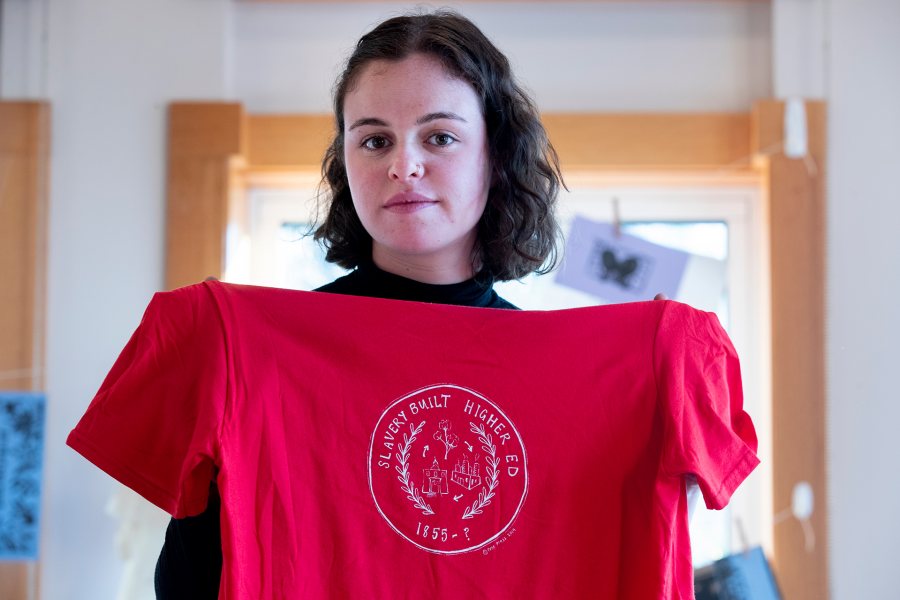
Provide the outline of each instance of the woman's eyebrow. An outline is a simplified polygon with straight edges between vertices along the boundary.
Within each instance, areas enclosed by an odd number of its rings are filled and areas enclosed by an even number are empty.
[[[466,123],[468,122],[465,118],[455,113],[447,111],[440,111],[426,114],[420,117],[415,121],[418,126],[435,120],[446,119],[455,120]],[[384,127],[389,126],[387,122],[381,119],[372,117],[367,117],[356,120],[348,127],[347,131],[351,131],[362,126],[375,126]]]
[[[450,112],[433,112],[422,116],[415,121],[418,126],[434,120],[445,119],[457,120],[465,123],[468,121],[456,113]]]
[[[351,131],[356,128],[367,125],[374,126],[379,126],[383,127],[388,126],[386,122],[380,119],[376,118],[369,117],[367,118],[362,118],[357,120],[351,124],[347,131]]]

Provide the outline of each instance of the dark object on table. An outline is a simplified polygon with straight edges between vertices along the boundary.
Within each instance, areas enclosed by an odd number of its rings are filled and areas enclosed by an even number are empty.
[[[723,558],[707,566],[695,570],[695,600],[782,600],[776,582],[761,547],[755,547],[746,551]]]

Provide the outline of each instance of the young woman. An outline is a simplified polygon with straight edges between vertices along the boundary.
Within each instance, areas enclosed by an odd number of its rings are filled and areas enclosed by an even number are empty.
[[[516,82],[505,57],[472,22],[453,12],[437,12],[386,20],[360,39],[335,87],[334,104],[336,134],[323,160],[326,217],[314,235],[327,247],[327,259],[354,271],[319,289],[325,292],[478,307],[515,309],[492,289],[493,282],[517,279],[534,272],[546,272],[555,265],[560,238],[553,210],[561,181],[557,159],[532,101]],[[157,567],[157,598],[217,598],[222,565],[219,519],[220,505],[214,482],[207,510],[199,516],[171,520]]]

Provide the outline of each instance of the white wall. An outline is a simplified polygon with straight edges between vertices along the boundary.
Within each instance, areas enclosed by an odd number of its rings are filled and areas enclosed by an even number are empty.
[[[771,96],[770,7],[761,2],[549,2],[513,3],[444,2],[472,18],[509,57],[518,76],[531,90],[544,111],[747,111],[756,98]],[[235,93],[252,112],[319,112],[329,110],[331,85],[357,38],[382,19],[408,10],[410,3],[318,3],[299,5],[288,3],[238,3],[234,20]]]
[[[893,307],[900,292],[900,244],[896,230],[900,224],[900,193],[896,181],[900,158],[900,4],[895,0],[777,0],[773,7],[773,76],[776,96],[824,96],[828,100],[827,313],[827,395],[829,539],[816,542],[828,544],[832,595],[835,600],[897,598],[893,573],[900,528],[900,483],[892,464],[900,453],[889,441],[896,437],[893,426],[900,418],[900,405],[893,376],[900,355],[895,346],[900,332],[900,317]]]
[[[900,481],[896,466],[900,451],[896,444],[900,410],[897,376],[899,362],[900,314],[896,307],[900,293],[900,99],[900,3],[895,0],[830,0],[828,69],[829,129],[827,326],[830,508],[832,589],[836,600],[897,598],[897,547],[900,540]]]
[[[164,194],[164,110],[169,99],[185,97],[223,98],[226,78],[225,44],[229,3],[225,0],[186,2],[182,0],[60,0],[38,1],[10,0],[4,15],[4,36],[4,97],[44,97],[52,102],[51,194],[50,198],[47,369],[48,412],[42,535],[41,596],[50,600],[114,598],[122,566],[112,546],[115,522],[103,511],[117,484],[63,445],[65,437],[81,414],[135,325],[152,292],[162,286]]]
[[[161,286],[163,241],[164,106],[170,99],[240,99],[253,111],[323,111],[329,106],[328,92],[338,65],[359,33],[384,15],[402,10],[404,4],[234,4],[229,0],[5,0],[0,91],[3,97],[47,97],[53,103],[53,133],[49,281],[47,381],[50,396],[42,550],[42,597],[53,600],[111,598],[122,569],[112,547],[113,522],[102,509],[115,487],[110,480],[62,444],[136,323],[152,291]],[[898,109],[900,105],[900,4],[893,0],[775,0],[775,10],[760,2],[524,3],[457,3],[509,54],[519,74],[546,110],[747,110],[754,98],[778,94],[827,94],[830,104],[828,327],[832,584],[837,600],[892,597],[893,545],[900,534],[895,506],[900,506],[900,487],[891,467],[865,467],[878,460],[889,466],[898,452],[887,444],[900,412],[891,376],[898,354],[889,344],[900,335],[897,313],[888,310],[900,293],[896,226],[900,221],[900,199],[894,179],[900,163]]]

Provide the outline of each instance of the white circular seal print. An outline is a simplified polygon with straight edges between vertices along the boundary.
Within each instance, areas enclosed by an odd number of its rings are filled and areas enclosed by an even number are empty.
[[[479,549],[502,536],[516,518],[524,502],[528,487],[527,457],[523,443],[513,423],[495,403],[474,390],[451,384],[438,384],[419,389],[391,403],[382,414],[372,434],[369,450],[369,486],[378,511],[398,534],[421,549],[439,554],[457,554]]]

